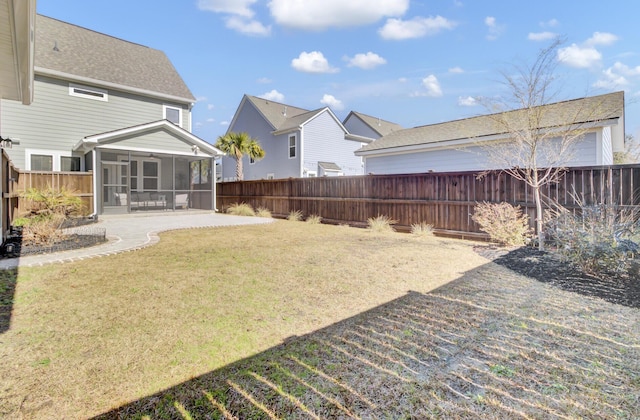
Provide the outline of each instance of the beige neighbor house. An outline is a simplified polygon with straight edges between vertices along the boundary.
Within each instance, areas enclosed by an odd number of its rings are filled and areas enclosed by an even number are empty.
[[[25,171],[46,171],[93,172],[95,214],[120,213],[155,210],[215,209],[215,158],[224,154],[202,139],[192,134],[191,112],[195,98],[165,54],[161,51],[37,14],[35,20],[35,54],[33,66],[33,100],[31,105],[2,99],[0,115],[2,137],[19,138],[21,142],[6,150],[15,166]],[[23,1],[8,1],[22,5]]]
[[[517,121],[524,115],[524,110],[515,110],[507,113],[482,116],[394,131],[354,152],[365,160],[365,173],[382,174],[473,171],[505,168],[491,158],[490,147],[507,147],[512,138],[499,122],[504,116]],[[539,129],[554,133],[570,128],[581,133],[579,140],[574,143],[569,160],[562,166],[592,166],[613,164],[614,153],[624,151],[625,132],[624,119],[624,92],[616,92],[608,94],[583,98],[549,104],[535,108],[539,116]],[[558,142],[558,138],[549,140],[551,145]],[[540,161],[542,167],[545,161]]]

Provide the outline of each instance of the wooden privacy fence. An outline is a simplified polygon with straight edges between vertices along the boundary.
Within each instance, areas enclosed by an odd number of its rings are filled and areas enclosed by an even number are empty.
[[[505,173],[496,171],[480,176],[475,172],[407,174],[401,175],[375,175],[350,177],[296,178],[276,180],[265,180],[222,183],[217,186],[218,208],[223,210],[233,203],[247,203],[255,208],[262,207],[268,208],[275,216],[283,216],[298,209],[305,215],[320,215],[326,222],[365,225],[368,218],[383,215],[395,219],[400,230],[408,230],[412,224],[423,222],[432,224],[438,233],[464,237],[485,236],[471,218],[474,207],[478,202],[508,202],[522,207],[530,217],[532,227],[535,219],[535,207],[532,190],[529,186]],[[586,204],[604,203],[625,206],[640,206],[640,165],[617,165],[613,166],[578,168],[569,168],[559,182],[545,186],[542,194],[569,209],[579,208],[576,197]]]
[[[93,174],[90,172],[54,172],[22,171],[17,169],[10,162],[6,165],[3,165],[6,171],[4,192],[3,196],[6,221],[10,226],[11,221],[23,214],[27,211],[27,200],[21,198],[22,194],[31,188],[35,188],[42,189],[50,187],[56,189],[64,188],[80,198],[83,204],[84,214],[87,215],[94,213],[93,204]]]

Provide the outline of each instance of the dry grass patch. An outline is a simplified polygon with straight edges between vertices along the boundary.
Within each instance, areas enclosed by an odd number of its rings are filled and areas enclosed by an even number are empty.
[[[264,351],[290,336],[307,334],[401,296],[408,290],[426,292],[457,278],[486,261],[473,252],[469,243],[435,238],[432,243],[416,242],[411,236],[399,234],[381,236],[372,242],[368,231],[317,224],[275,222],[274,224],[184,231],[162,234],[160,244],[137,252],[61,265],[19,270],[9,329],[1,336],[0,359],[11,363],[0,363],[0,417],[58,418],[88,417]]]

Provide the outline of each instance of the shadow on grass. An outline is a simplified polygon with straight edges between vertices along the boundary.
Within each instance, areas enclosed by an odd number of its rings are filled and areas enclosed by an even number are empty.
[[[13,308],[18,271],[17,269],[0,269],[0,334],[4,333],[9,330],[10,327]]]
[[[453,418],[569,417],[574,418],[640,418],[640,315],[637,310],[581,297],[517,275],[494,264],[487,264],[428,294],[410,292],[398,299],[304,336],[292,338],[266,351],[117,408],[96,417],[100,419],[127,418],[293,418],[430,418],[442,416]]]

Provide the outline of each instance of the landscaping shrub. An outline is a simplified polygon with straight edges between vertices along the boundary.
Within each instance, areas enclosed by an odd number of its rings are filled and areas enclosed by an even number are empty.
[[[421,222],[421,223],[412,224],[411,227],[411,233],[416,236],[424,237],[428,237],[433,236],[433,225],[429,224],[425,222]]]
[[[70,216],[80,214],[83,210],[82,200],[72,192],[64,187],[57,189],[48,186],[44,188],[31,188],[21,195],[27,201],[27,214],[14,220],[13,226],[22,227],[21,236],[23,245],[49,245],[66,237],[61,228],[62,224]]]
[[[634,267],[634,259],[640,250],[640,246],[634,240],[634,235],[640,227],[638,220],[638,211],[630,208],[623,208],[613,205],[583,205],[577,215],[564,210],[551,219],[547,231],[556,248],[556,252],[565,260],[574,264],[588,274],[620,273],[629,272]]]
[[[233,203],[227,208],[226,213],[228,214],[242,216],[255,216],[255,213],[253,209],[249,204],[243,203]]]
[[[307,217],[306,222],[310,224],[320,224],[322,221],[322,217],[317,215],[311,215]]]
[[[395,230],[392,225],[396,224],[398,222],[392,219],[385,215],[379,215],[376,217],[372,217],[367,220],[368,228],[374,232],[394,232]]]
[[[256,216],[261,217],[267,218],[271,218],[272,216],[272,214],[270,210],[266,208],[262,207],[258,207],[256,211]]]
[[[475,206],[472,220],[478,224],[481,230],[489,234],[491,240],[505,246],[517,246],[524,245],[532,235],[532,229],[530,228],[527,215],[523,213],[519,206],[517,207],[505,202],[495,203],[482,202]]]
[[[299,210],[291,210],[287,217],[287,220],[292,221],[301,221],[303,217],[303,213]]]

